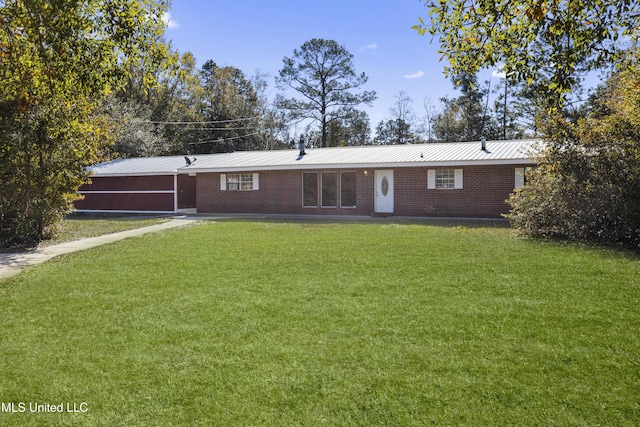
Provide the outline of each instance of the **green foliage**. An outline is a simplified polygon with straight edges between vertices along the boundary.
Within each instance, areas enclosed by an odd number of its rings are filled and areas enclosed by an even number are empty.
[[[443,142],[454,142],[477,141],[484,137],[490,140],[499,139],[498,126],[487,110],[485,101],[489,91],[488,86],[482,87],[478,84],[476,75],[457,74],[452,76],[451,80],[454,86],[460,90],[461,96],[454,98],[445,97],[440,99],[443,105],[443,111],[433,118],[433,132],[436,140]]]
[[[241,70],[231,66],[219,67],[213,60],[208,60],[201,69],[200,76],[203,92],[202,97],[198,100],[202,119],[206,122],[215,122],[208,125],[213,132],[208,133],[208,143],[204,133],[202,137],[204,141],[193,148],[199,153],[223,152],[234,151],[240,149],[245,150],[258,148],[260,136],[259,127],[262,118],[261,101],[253,84],[244,74]]]
[[[199,139],[198,126],[189,126],[184,123],[203,121],[199,109],[198,99],[202,96],[203,92],[198,75],[195,58],[188,52],[181,56],[176,52],[170,52],[171,60],[166,66],[153,72],[155,81],[154,85],[146,85],[147,71],[140,67],[132,67],[126,85],[116,93],[106,98],[102,106],[103,111],[113,125],[113,134],[114,144],[110,149],[109,157],[133,157],[189,153],[188,144]]]
[[[366,112],[358,110],[347,110],[341,115],[334,117],[328,122],[327,129],[327,142],[326,146],[352,146],[367,145],[371,143],[369,118]]]
[[[409,144],[418,142],[418,137],[412,133],[410,124],[403,120],[395,118],[397,119],[382,120],[376,127],[376,135],[374,139],[374,143],[380,145]]]
[[[151,87],[145,87],[142,80],[144,69],[136,69],[125,88],[117,93],[116,99],[108,99],[104,106],[106,113],[116,124],[113,157],[131,157],[155,155],[209,153],[272,148],[281,130],[282,121],[269,105],[266,94],[267,87],[266,75],[259,73],[249,79],[241,70],[230,66],[220,67],[212,60],[208,60],[199,71],[194,56],[187,52],[181,56],[172,69],[159,71],[156,75],[157,83]]]
[[[499,94],[494,102],[494,117],[497,136],[502,140],[522,139],[525,134],[525,127],[519,111],[515,107],[515,92],[516,88],[509,85],[509,80],[503,79],[492,92]]]
[[[640,11],[638,0],[449,0],[424,0],[429,10],[429,24],[422,19],[414,28],[420,34],[430,33],[439,39],[441,57],[449,62],[446,72],[452,74],[459,73],[476,74],[478,70],[502,64],[507,76],[514,81],[533,83],[541,78],[548,79],[545,97],[552,100],[555,106],[561,105],[565,94],[578,82],[580,73],[615,63],[624,52],[620,50],[626,38],[636,32]]]
[[[539,162],[539,168],[528,176],[527,184],[509,198],[513,209],[508,217],[514,226],[529,235],[551,237],[556,236],[579,240],[626,246],[640,250],[640,162],[640,70],[636,67],[612,78],[602,93],[606,98],[607,109],[603,109],[601,100],[597,105],[592,117],[572,123],[557,116],[546,123],[547,147]]]
[[[394,105],[390,110],[392,115],[392,119],[380,121],[376,127],[376,136],[373,143],[381,145],[402,144],[418,143],[422,142],[415,129],[416,125],[416,118],[412,106],[413,101],[405,92],[401,91],[396,96],[396,101]]]
[[[170,146],[163,134],[163,127],[151,123],[152,117],[152,112],[149,105],[131,101],[123,101],[116,97],[109,97],[103,102],[102,111],[109,117],[112,130],[113,145],[109,147],[109,157],[118,158],[149,156],[168,154]]]
[[[123,87],[132,65],[150,71],[169,58],[165,46],[157,41],[165,28],[161,18],[166,4],[129,0],[73,2],[58,0],[7,0],[0,7],[0,166],[0,246],[40,240],[69,208],[77,188],[87,179],[85,167],[100,158],[108,141],[108,123],[98,112],[97,107],[105,94]],[[144,83],[151,83],[152,74],[144,73]]]
[[[295,49],[292,58],[285,57],[283,61],[284,65],[279,73],[278,84],[282,89],[292,89],[302,95],[302,99],[280,96],[277,102],[279,107],[289,111],[291,120],[311,119],[320,123],[321,131],[320,147],[326,146],[327,142],[328,124],[331,118],[338,116],[346,109],[350,109],[362,103],[369,105],[377,98],[374,91],[365,91],[361,93],[353,93],[352,90],[358,89],[366,83],[368,78],[364,73],[357,75],[354,69],[353,55],[335,41],[320,39],[313,39],[304,43],[299,50]]]

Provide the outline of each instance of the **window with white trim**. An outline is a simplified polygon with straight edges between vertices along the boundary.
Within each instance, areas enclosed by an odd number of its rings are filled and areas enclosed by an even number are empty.
[[[434,170],[429,170],[428,172],[427,189],[463,189],[463,169],[436,169]]]
[[[337,190],[337,182],[338,176],[337,172],[333,171],[323,171],[321,174],[321,197],[322,207],[337,207],[337,199],[338,195]]]
[[[536,168],[532,167],[526,167],[522,168],[515,168],[515,187],[516,189],[521,187],[525,185],[528,181],[528,175]]]
[[[318,175],[316,171],[311,173],[303,173],[303,207],[318,207]]]
[[[236,191],[247,191],[258,190],[258,173],[236,173],[234,174],[221,174],[221,190]]]
[[[355,171],[322,171],[318,172],[305,172],[302,174],[303,178],[302,193],[302,207],[310,207],[335,208],[339,206],[342,208],[355,208],[357,201],[357,180]]]
[[[436,169],[436,189],[455,189],[455,171],[452,169]]]
[[[340,174],[340,203],[341,207],[345,208],[352,208],[356,207],[357,196],[356,177],[356,172],[350,171],[342,171]]]
[[[525,168],[515,168],[515,187],[516,189],[522,187],[525,183]]]

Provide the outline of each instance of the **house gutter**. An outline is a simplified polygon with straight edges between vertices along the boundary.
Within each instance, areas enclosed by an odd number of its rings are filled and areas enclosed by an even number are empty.
[[[309,164],[254,166],[235,166],[227,167],[195,168],[192,166],[187,170],[191,173],[214,173],[262,171],[303,170],[332,169],[379,169],[421,167],[444,167],[477,166],[512,165],[536,165],[536,160],[530,159],[513,159],[465,161],[432,161],[385,163],[327,163]]]

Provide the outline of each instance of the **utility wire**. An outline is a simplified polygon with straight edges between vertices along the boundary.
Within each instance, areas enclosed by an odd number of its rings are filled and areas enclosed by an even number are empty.
[[[217,131],[246,130],[251,130],[255,129],[255,125],[251,127],[230,127],[232,128],[224,127],[216,127],[196,128],[189,130],[191,131]]]
[[[265,117],[265,115],[253,117],[244,118],[227,120],[213,121],[204,121],[206,122],[194,121],[149,121],[145,123],[154,124],[179,125],[184,125],[199,124],[199,125],[218,124],[233,123],[237,122],[253,120],[259,119]]]
[[[229,141],[240,139],[256,135],[257,135],[261,132],[255,132],[253,133],[252,133],[240,136],[227,138],[223,138],[212,140],[193,142],[187,144],[189,145],[194,145],[212,143],[228,142]]]

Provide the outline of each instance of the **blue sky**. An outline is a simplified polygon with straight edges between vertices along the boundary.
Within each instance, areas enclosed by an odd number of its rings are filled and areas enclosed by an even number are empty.
[[[166,37],[182,53],[189,51],[196,57],[199,66],[211,58],[220,66],[233,66],[240,69],[248,76],[254,75],[257,69],[270,75],[269,82],[272,97],[277,91],[274,80],[282,66],[282,58],[293,55],[293,50],[312,38],[334,39],[353,54],[356,73],[365,72],[370,78],[364,89],[377,91],[378,97],[372,108],[362,107],[370,116],[372,129],[381,120],[391,118],[389,110],[393,105],[399,92],[404,91],[412,98],[415,113],[420,116],[424,115],[423,100],[429,98],[434,106],[440,107],[439,98],[446,95],[458,96],[443,73],[444,64],[439,61],[437,40],[430,44],[431,36],[421,37],[410,27],[418,22],[418,17],[428,18],[428,10],[420,0],[397,0],[375,1],[347,0],[300,1],[280,0],[265,1],[243,0],[173,0]]]

